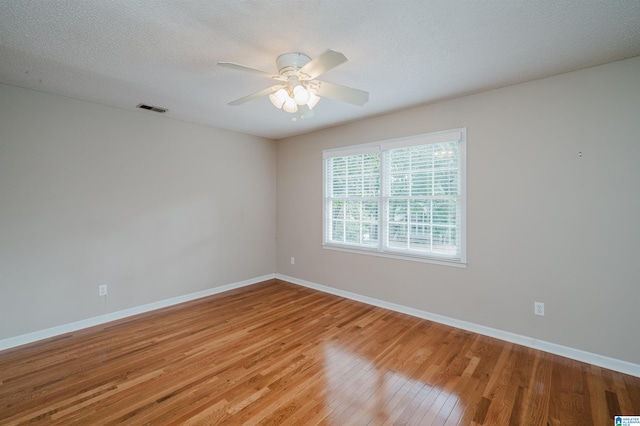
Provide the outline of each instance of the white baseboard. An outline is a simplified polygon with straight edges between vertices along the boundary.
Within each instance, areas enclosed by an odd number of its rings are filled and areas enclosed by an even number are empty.
[[[159,309],[201,298],[275,278],[275,273],[266,275],[213,288],[135,307],[78,321],[22,335],[0,340],[0,350],[7,349],[63,334],[94,326]]]
[[[0,340],[0,350],[8,349],[48,338],[151,311],[254,284],[271,279],[276,278],[298,285],[409,315],[458,328],[565,357],[634,376],[640,377],[640,365],[544,341],[525,336],[448,317],[342,290],[322,285],[280,274],[269,274],[263,276],[164,300],[46,329],[22,335]]]
[[[517,344],[605,368],[634,376],[640,377],[640,365],[552,343],[521,335],[456,319],[385,301],[338,289],[322,285],[280,274],[276,274],[276,278],[285,281],[327,293],[405,314],[439,323]]]

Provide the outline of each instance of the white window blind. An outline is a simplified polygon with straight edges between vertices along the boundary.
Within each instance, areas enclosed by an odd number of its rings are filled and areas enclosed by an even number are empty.
[[[413,259],[462,264],[466,263],[465,232],[465,200],[466,128],[443,132],[360,146],[348,147],[343,150],[324,151],[324,246]]]
[[[328,158],[325,162],[325,170],[330,179],[326,180],[325,192],[327,194],[325,205],[328,222],[325,228],[326,241],[341,244],[368,247],[377,247],[379,243],[379,212],[380,190],[380,159],[378,153],[370,153]]]

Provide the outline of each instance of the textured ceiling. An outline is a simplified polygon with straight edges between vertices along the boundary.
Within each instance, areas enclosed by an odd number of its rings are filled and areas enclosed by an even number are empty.
[[[0,0],[0,82],[130,109],[141,103],[169,108],[168,117],[276,139],[434,101],[526,81],[640,55],[640,0],[385,0],[313,0],[295,1],[273,0],[50,0],[46,1]],[[290,115],[273,107],[266,96],[234,108],[226,103],[273,84],[268,78],[215,66],[218,61],[230,61],[276,73],[275,58],[282,53],[300,51],[314,58],[329,48],[345,53],[349,61],[323,75],[319,79],[368,91],[371,99],[363,108],[323,98],[315,108],[315,117],[293,123]]]

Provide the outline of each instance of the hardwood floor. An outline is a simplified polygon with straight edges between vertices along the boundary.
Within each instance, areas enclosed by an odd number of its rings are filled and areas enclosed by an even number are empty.
[[[276,280],[267,282],[12,349],[0,352],[0,424],[178,424],[257,424],[290,425],[313,424],[342,425],[390,424],[443,425],[612,425],[614,414],[640,415],[640,379],[502,341],[333,296]]]

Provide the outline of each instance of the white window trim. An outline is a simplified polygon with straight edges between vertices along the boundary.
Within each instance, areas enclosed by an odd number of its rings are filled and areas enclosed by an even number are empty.
[[[466,128],[459,128],[450,130],[425,134],[390,140],[324,150],[323,155],[323,238],[322,247],[325,249],[404,260],[421,262],[463,268],[467,267],[467,240],[466,236],[467,230],[466,216],[467,204],[467,167]],[[370,248],[326,241],[327,214],[326,201],[327,197],[326,190],[327,175],[325,159],[335,157],[339,157],[379,152],[394,149],[441,142],[445,142],[457,139],[460,143],[460,221],[459,225],[461,242],[459,258],[449,260],[445,257],[431,257],[427,255],[403,254],[398,251],[389,252],[383,249],[382,240],[384,231],[380,226],[379,233],[380,245]],[[380,203],[379,217],[384,214],[383,209],[384,203]],[[383,198],[381,190],[380,201]]]

